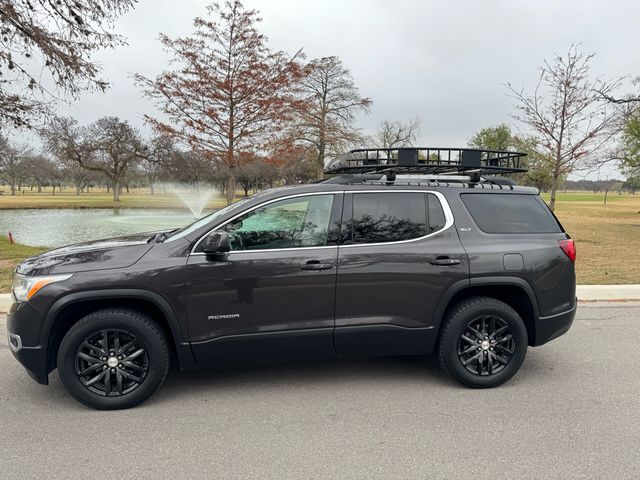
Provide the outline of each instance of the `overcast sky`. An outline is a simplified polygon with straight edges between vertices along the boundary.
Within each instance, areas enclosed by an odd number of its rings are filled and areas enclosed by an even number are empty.
[[[327,0],[246,0],[245,6],[259,10],[263,19],[260,29],[269,39],[272,48],[292,53],[302,48],[309,58],[338,55],[350,70],[362,94],[374,100],[371,114],[359,118],[359,127],[371,134],[382,119],[405,121],[418,115],[422,121],[419,145],[463,146],[477,129],[502,122],[512,123],[513,100],[507,95],[506,82],[529,89],[535,85],[537,70],[545,58],[566,52],[572,43],[581,42],[583,50],[597,54],[593,64],[593,73],[606,78],[640,75],[640,2],[636,0],[615,1],[487,0],[426,1],[394,0],[383,1]],[[106,94],[86,94],[70,106],[61,106],[60,113],[78,118],[81,123],[89,123],[102,116],[113,115],[126,119],[146,133],[150,130],[143,124],[143,114],[154,112],[153,105],[141,97],[130,76],[135,72],[153,77],[165,67],[167,58],[158,40],[159,31],[177,37],[193,32],[192,19],[204,15],[206,2],[193,0],[140,0],[135,9],[119,20],[116,30],[127,37],[129,45],[96,55],[103,67],[103,75],[112,85]]]

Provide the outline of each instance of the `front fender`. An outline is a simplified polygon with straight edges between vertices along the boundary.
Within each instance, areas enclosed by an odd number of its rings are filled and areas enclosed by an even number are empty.
[[[142,289],[102,289],[100,290],[92,290],[70,293],[57,299],[46,314],[41,334],[41,340],[40,345],[48,345],[52,330],[59,315],[64,309],[72,305],[90,301],[127,299],[128,300],[140,300],[151,303],[161,311],[171,334],[181,368],[195,367],[195,362],[186,333],[175,312],[167,300],[157,293]]]

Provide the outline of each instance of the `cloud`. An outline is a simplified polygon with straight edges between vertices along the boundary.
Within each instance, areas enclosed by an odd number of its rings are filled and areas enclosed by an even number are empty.
[[[536,80],[537,69],[544,59],[566,52],[571,43],[581,42],[584,50],[597,53],[593,70],[595,74],[611,77],[640,74],[640,57],[636,51],[638,37],[637,20],[640,16],[640,3],[632,0],[603,2],[589,1],[575,2],[507,0],[410,1],[278,0],[263,1],[251,0],[246,2],[247,7],[259,9],[264,20],[261,29],[270,39],[272,47],[290,52],[303,48],[309,57],[339,55],[351,71],[362,93],[375,101],[371,114],[360,118],[359,123],[366,132],[373,132],[382,119],[405,120],[418,116],[423,119],[420,143],[440,146],[463,145],[479,128],[502,122],[509,122],[513,104],[504,86],[506,82],[532,89]],[[148,133],[143,123],[143,113],[154,113],[153,105],[142,97],[130,76],[134,72],[153,77],[165,67],[167,58],[158,41],[159,31],[175,36],[190,34],[194,16],[205,14],[205,2],[199,1],[140,0],[135,9],[118,22],[117,30],[128,37],[129,46],[96,55],[103,66],[104,77],[113,84],[106,94],[85,94],[70,106],[61,106],[60,112],[88,123],[103,115],[118,115]]]

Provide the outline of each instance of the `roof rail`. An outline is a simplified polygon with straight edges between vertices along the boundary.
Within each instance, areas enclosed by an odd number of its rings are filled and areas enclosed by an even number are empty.
[[[524,157],[525,153],[508,151],[464,148],[408,147],[400,148],[369,148],[355,149],[330,161],[325,168],[325,174],[349,174],[380,172],[434,174],[472,172],[477,175],[493,175],[511,173],[526,172],[528,169],[520,167],[520,159]]]

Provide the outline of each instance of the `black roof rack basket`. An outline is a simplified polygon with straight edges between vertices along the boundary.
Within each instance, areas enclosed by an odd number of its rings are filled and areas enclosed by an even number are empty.
[[[527,154],[518,152],[465,148],[406,147],[401,148],[369,148],[355,149],[330,161],[325,168],[325,173],[331,174],[385,172],[431,174],[462,173],[472,171],[490,175],[525,172],[528,170],[522,167],[520,160]]]

